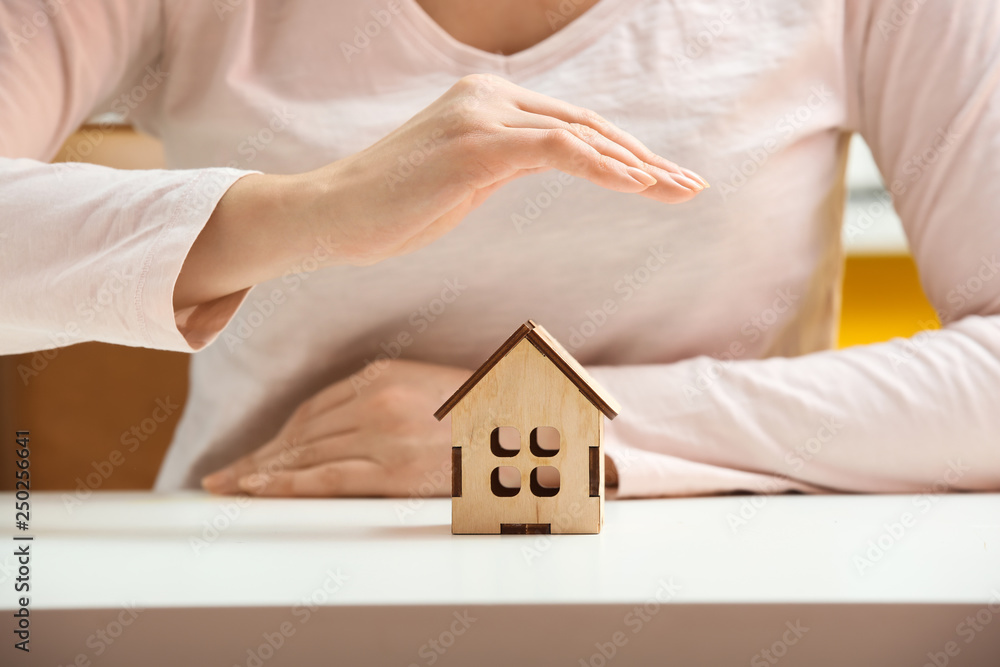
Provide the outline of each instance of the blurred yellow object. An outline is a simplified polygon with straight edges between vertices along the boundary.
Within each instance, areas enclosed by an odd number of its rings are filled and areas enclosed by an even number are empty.
[[[908,255],[865,255],[847,257],[843,289],[842,313],[839,332],[839,348],[884,341],[897,337],[908,337],[919,331],[939,327],[940,323],[933,308],[927,300],[920,285],[915,264]]]

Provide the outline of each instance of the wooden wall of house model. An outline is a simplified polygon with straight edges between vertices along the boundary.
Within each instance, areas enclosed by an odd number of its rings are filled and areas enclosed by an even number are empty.
[[[586,371],[544,328],[528,320],[434,413],[438,420],[451,413],[453,454],[452,505],[452,533],[457,534],[541,533],[599,533],[604,521],[604,482],[603,418],[614,419],[621,407],[595,383]]]

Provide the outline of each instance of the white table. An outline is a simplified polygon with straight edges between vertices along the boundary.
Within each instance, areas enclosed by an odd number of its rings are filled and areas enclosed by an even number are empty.
[[[698,665],[924,665],[931,654],[951,665],[1000,665],[1000,495],[898,496],[740,496],[680,500],[608,501],[605,531],[599,536],[451,536],[449,500],[241,500],[196,494],[97,493],[83,501],[66,503],[67,495],[35,493],[31,500],[31,660],[11,649],[11,615],[2,613],[0,664],[66,665],[81,657],[95,665],[216,664],[220,665],[349,664],[398,665]],[[0,576],[5,611],[14,609],[12,549],[5,549]],[[13,510],[13,497],[8,492],[1,503]]]

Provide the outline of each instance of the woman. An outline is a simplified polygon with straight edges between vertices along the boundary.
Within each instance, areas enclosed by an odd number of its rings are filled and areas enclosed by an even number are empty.
[[[190,401],[159,478],[160,489],[202,484],[213,492],[270,495],[408,495],[429,481],[446,494],[449,432],[431,413],[517,324],[531,316],[560,338],[625,409],[607,428],[609,466],[620,497],[824,489],[878,492],[1000,488],[995,397],[1000,395],[1000,282],[996,276],[1000,114],[1000,12],[990,2],[894,3],[884,0],[777,1],[603,0],[464,2],[454,0],[231,2],[107,1],[98,9],[51,3],[37,22],[35,3],[6,3],[0,17],[3,35],[43,21],[33,36],[11,40],[0,56],[0,155],[45,160],[93,109],[118,108],[138,127],[164,139],[170,171],[123,173],[78,164],[59,168],[19,158],[2,161],[5,243],[2,326],[5,352],[44,348],[53,334],[181,350],[206,349],[193,358]],[[832,352],[841,262],[840,232],[847,139],[856,130],[866,138],[894,196],[927,292],[946,326],[903,354],[898,341]],[[89,322],[74,322],[75,307],[112,271],[132,269],[136,278],[111,309]]]

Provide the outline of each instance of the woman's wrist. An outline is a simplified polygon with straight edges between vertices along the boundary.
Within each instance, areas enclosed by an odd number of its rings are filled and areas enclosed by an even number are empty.
[[[176,283],[174,293],[174,309],[181,309],[216,299],[288,273],[307,256],[317,256],[317,247],[324,250],[323,265],[338,263],[328,234],[324,235],[319,214],[328,188],[311,174],[289,175],[249,174],[236,181],[222,197],[189,252]]]

